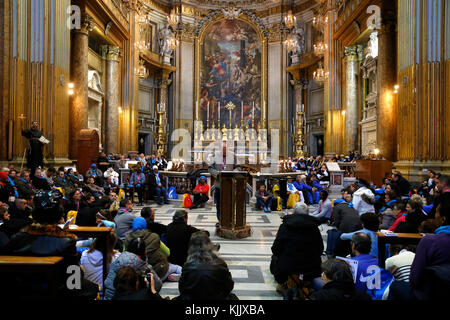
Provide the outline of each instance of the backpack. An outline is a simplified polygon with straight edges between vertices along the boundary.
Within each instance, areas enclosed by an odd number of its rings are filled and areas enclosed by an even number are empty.
[[[194,205],[193,204],[190,194],[184,194],[183,197],[182,208],[190,208]]]
[[[178,199],[178,195],[176,191],[176,188],[175,187],[171,187],[170,189],[169,187],[168,198],[171,199]]]

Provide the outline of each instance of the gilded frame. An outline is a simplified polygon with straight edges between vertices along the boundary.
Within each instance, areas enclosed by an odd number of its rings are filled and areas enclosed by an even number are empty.
[[[262,100],[263,105],[261,117],[262,129],[267,129],[267,116],[268,112],[267,95],[268,92],[267,87],[268,83],[267,79],[268,61],[268,40],[267,38],[259,27],[250,17],[243,13],[234,19],[242,21],[250,25],[256,32],[260,41],[262,54],[261,63],[262,80],[261,83]],[[195,39],[195,83],[194,94],[193,117],[196,121],[196,103],[199,102],[201,94],[200,76],[201,60],[203,50],[204,40],[206,33],[210,26],[222,20],[228,19],[222,12],[214,17],[204,25],[199,34]]]

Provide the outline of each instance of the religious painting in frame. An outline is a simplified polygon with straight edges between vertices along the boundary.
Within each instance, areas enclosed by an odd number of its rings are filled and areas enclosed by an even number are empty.
[[[210,128],[213,122],[216,128],[220,125],[229,128],[243,127],[255,128],[259,126],[264,127],[265,111],[265,98],[266,42],[257,26],[246,19],[222,19],[215,19],[203,28],[197,47],[197,75],[198,79],[197,86],[197,98],[195,108],[195,119],[202,121],[205,129],[209,119]]]

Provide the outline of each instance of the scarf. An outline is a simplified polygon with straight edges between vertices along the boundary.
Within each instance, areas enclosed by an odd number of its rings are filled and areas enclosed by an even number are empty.
[[[15,184],[13,180],[8,176],[8,179],[10,183],[14,188],[15,186]],[[18,191],[14,189],[14,193],[16,198],[20,197],[19,196]]]
[[[435,230],[435,234],[450,234],[450,225],[445,225],[440,227]]]
[[[387,205],[380,209],[380,210],[378,214],[380,214],[386,210],[386,209],[391,208],[392,208],[393,204],[397,203],[397,200],[393,199],[395,200],[392,200],[385,204]]]

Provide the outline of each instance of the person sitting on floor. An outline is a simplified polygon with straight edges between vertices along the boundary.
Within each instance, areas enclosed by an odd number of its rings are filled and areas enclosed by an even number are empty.
[[[167,226],[163,224],[155,222],[155,211],[153,208],[149,207],[144,207],[141,211],[141,216],[145,219],[147,224],[147,228],[152,232],[156,233],[161,238],[166,235],[167,230]]]
[[[358,233],[362,233],[366,234],[370,237],[371,241],[371,248],[369,252],[372,256],[377,257],[378,255],[378,238],[376,234],[379,230],[379,219],[375,213],[368,212],[360,216],[360,218],[363,228],[360,230],[350,233],[345,233],[340,236],[341,240],[351,240],[354,234]]]
[[[127,236],[124,242],[126,248],[134,239],[141,238],[145,245],[145,254],[147,258],[147,262],[153,266],[153,268],[163,283],[166,279],[172,281],[177,281],[183,269],[178,265],[170,264],[166,255],[164,255],[160,248],[160,239],[158,235],[148,230],[147,227],[146,220],[142,217],[138,217],[133,220],[133,232]]]
[[[316,278],[320,277],[321,271],[321,258],[324,248],[323,240],[319,228],[320,223],[317,218],[309,216],[309,211],[308,207],[305,203],[299,202],[294,207],[293,213],[282,217],[283,221],[277,233],[276,238],[271,248],[272,252],[272,258],[270,266],[270,270],[278,284],[277,290],[280,294],[285,295],[288,289],[287,284],[288,277],[293,274],[301,275],[304,281],[312,282]]]
[[[319,208],[310,216],[318,218],[321,223],[324,223],[331,220],[332,214],[332,209],[333,209],[331,201],[328,198],[328,191],[324,190],[320,192],[320,197]]]
[[[366,293],[356,289],[354,282],[353,275],[349,264],[343,260],[337,259],[330,259],[322,263],[322,273],[321,277],[324,285],[322,289],[311,294],[310,300],[319,301],[354,301],[358,300],[363,301],[369,301],[373,299]]]
[[[356,289],[365,292],[367,291],[367,280],[369,275],[372,274],[372,269],[374,266],[378,266],[378,259],[374,256],[370,254],[371,250],[373,246],[370,236],[367,234],[362,232],[358,232],[353,234],[351,239],[352,253],[352,259],[358,262],[355,285]]]
[[[159,301],[163,300],[155,288],[155,282],[154,277],[152,273],[148,273],[147,275],[143,275],[143,280],[141,281],[138,273],[132,267],[128,266],[123,266],[119,268],[113,284],[115,289],[115,293],[112,300],[129,300],[133,301],[148,300],[154,300]]]
[[[173,222],[167,226],[166,240],[166,244],[170,251],[170,255],[169,259],[170,263],[181,266],[183,266],[186,261],[189,243],[191,237],[195,232],[202,231],[192,226],[187,224],[188,220],[188,215],[187,211],[183,210],[177,210],[173,217]]]
[[[113,221],[116,223],[117,228],[116,232],[119,239],[123,241],[126,237],[129,234],[133,231],[132,228],[133,221],[135,217],[133,213],[133,205],[131,200],[125,198],[120,201],[120,207]]]
[[[137,272],[141,275],[147,275],[148,273],[152,273],[155,281],[155,288],[158,293],[162,287],[162,283],[155,271],[153,269],[151,265],[146,262],[145,248],[145,244],[143,240],[138,238],[131,241],[126,248],[126,251],[122,252],[117,259],[116,259],[111,263],[108,275],[104,283],[105,291],[104,300],[110,300],[114,297],[115,293],[114,281],[117,275],[118,270],[123,266],[130,266]]]
[[[234,281],[226,263],[220,256],[215,245],[211,241],[208,235],[205,232],[201,231],[193,234],[189,242],[188,256],[179,281],[179,288],[180,296],[174,299],[179,301],[200,300],[239,300],[232,292],[234,285]]]
[[[109,252],[106,253],[107,261],[107,272],[108,272],[110,265],[113,261],[119,257],[120,253],[113,248],[116,246],[117,240],[117,235],[113,229],[107,236],[103,237],[96,238],[89,249],[84,251],[81,256],[80,265],[84,267],[85,275],[86,279],[91,281],[99,285],[102,291],[103,289],[103,252],[104,248],[109,248]]]
[[[259,190],[256,194],[256,206],[258,210],[264,210],[264,212],[271,212],[271,208],[272,204],[273,196],[270,192],[266,191],[266,186],[262,183],[259,188]]]
[[[190,209],[196,209],[202,207],[202,209],[209,200],[208,194],[209,190],[210,189],[208,184],[207,183],[207,179],[205,176],[201,176],[199,180],[199,182],[196,186],[193,191],[194,196],[194,200],[193,205]]]

